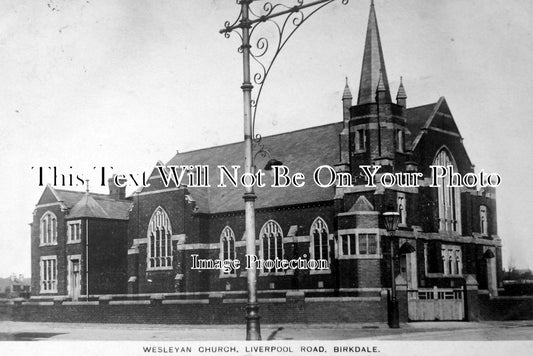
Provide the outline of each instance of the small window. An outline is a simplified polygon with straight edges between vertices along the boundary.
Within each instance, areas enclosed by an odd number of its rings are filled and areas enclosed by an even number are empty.
[[[480,218],[480,231],[482,236],[487,236],[488,234],[488,228],[487,211],[487,207],[483,205],[481,205],[480,208],[480,214],[479,212]]]
[[[82,221],[79,220],[75,221],[69,221],[67,224],[67,242],[70,243],[76,243],[81,241],[81,222]]]
[[[400,152],[404,152],[404,131],[402,130],[396,130],[396,135],[395,140],[396,146],[396,150]]]
[[[398,212],[400,215],[399,225],[402,226],[407,226],[407,217],[406,202],[406,198],[405,193],[399,192],[397,194],[397,208]]]
[[[346,256],[357,256],[378,255],[378,241],[377,234],[373,233],[361,233],[357,234],[340,234],[341,244],[341,255]]]
[[[462,252],[460,246],[452,245],[442,245],[441,250],[442,259],[443,263],[443,275],[453,276],[462,274]]]
[[[361,152],[366,151],[367,143],[367,130],[363,129],[358,129],[356,132],[356,141],[355,139],[356,152]]]

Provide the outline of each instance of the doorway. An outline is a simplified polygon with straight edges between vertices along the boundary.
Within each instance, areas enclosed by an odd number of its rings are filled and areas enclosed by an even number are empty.
[[[69,261],[68,270],[69,274],[68,283],[68,287],[69,297],[71,297],[73,301],[77,301],[80,296],[81,292],[81,269],[80,256],[69,256]]]

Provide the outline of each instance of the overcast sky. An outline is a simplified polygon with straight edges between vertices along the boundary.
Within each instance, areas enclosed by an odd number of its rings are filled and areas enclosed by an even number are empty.
[[[98,187],[92,166],[113,166],[117,173],[140,173],[151,168],[158,160],[167,161],[177,152],[239,141],[242,137],[242,66],[237,37],[226,39],[218,33],[224,22],[236,18],[239,9],[234,0],[1,0],[0,29],[0,166],[1,172],[0,277],[15,273],[30,274],[30,227],[34,207],[42,192],[34,166],[56,166],[91,179],[91,191],[107,192],[107,188]],[[436,102],[441,95],[446,97],[476,169],[499,173],[504,180],[497,192],[499,234],[503,242],[505,266],[532,267],[533,193],[530,181],[533,151],[531,115],[533,46],[531,17],[533,4],[530,0],[439,0],[375,0],[376,10],[391,89],[394,97],[402,75],[408,98],[408,107]],[[347,6],[334,3],[319,12],[299,29],[277,61],[265,87],[257,117],[256,132],[268,135],[342,120],[341,95],[347,75],[353,94],[357,93],[370,0],[351,0]]]

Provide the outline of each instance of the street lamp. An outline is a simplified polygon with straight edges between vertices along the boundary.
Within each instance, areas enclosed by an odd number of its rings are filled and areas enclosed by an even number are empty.
[[[262,14],[258,14],[250,9],[250,4],[256,0],[237,0],[237,4],[241,6],[241,11],[233,24],[228,20],[220,31],[227,39],[233,31],[240,29],[237,33],[241,39],[241,45],[239,49],[243,57],[243,82],[241,87],[243,94],[244,120],[244,171],[249,174],[253,173],[254,163],[253,144],[256,110],[264,83],[276,58],[291,36],[306,20],[320,9],[337,0],[315,0],[307,3],[303,0],[297,0],[297,4],[293,6],[265,2],[262,7]],[[257,269],[248,269],[247,276],[248,300],[246,310],[246,340],[261,340],[257,296]],[[256,197],[253,187],[245,187],[245,192],[243,197],[245,204],[245,226],[246,254],[255,256],[255,203]],[[277,46],[269,46],[268,40],[260,35],[255,43],[255,54],[252,50],[251,37],[260,23],[273,23],[277,28]],[[254,81],[259,87],[257,96],[252,100],[252,92],[253,86],[251,81],[250,64],[251,58],[262,68],[253,77]],[[263,59],[265,54],[270,48],[274,49],[273,55],[268,63]],[[275,22],[275,18],[282,18],[281,25]],[[269,169],[279,162],[270,163]],[[347,4],[349,0],[342,0],[342,4]],[[304,13],[304,9],[310,9],[308,13]]]
[[[395,275],[394,262],[395,258],[394,249],[393,237],[396,230],[397,230],[400,217],[399,213],[395,211],[390,211],[382,214],[384,219],[385,228],[389,234],[390,244],[390,253],[391,275],[391,304],[389,324],[390,328],[399,328],[399,315],[398,302],[396,296],[396,290]]]

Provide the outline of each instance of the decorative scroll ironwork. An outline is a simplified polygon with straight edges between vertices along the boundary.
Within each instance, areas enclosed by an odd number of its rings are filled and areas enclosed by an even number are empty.
[[[259,134],[255,134],[254,138],[253,139],[254,144],[258,146],[259,149],[257,151],[254,156],[254,161],[257,156],[260,156],[264,158],[268,157],[270,160],[272,157],[269,151],[265,148],[264,143],[260,142],[262,141],[262,136]]]
[[[338,0],[318,0],[312,1],[296,0],[296,5],[290,6],[281,3],[277,4],[267,1],[255,8],[249,7],[249,21],[242,21],[242,12],[233,23],[226,21],[223,28],[220,32],[228,39],[231,33],[238,33],[242,44],[238,49],[240,54],[245,46],[250,46],[250,56],[257,65],[258,69],[253,71],[252,78],[254,84],[258,86],[257,94],[252,99],[252,132],[255,132],[255,122],[258,104],[262,93],[265,82],[279,54],[296,30],[313,15],[322,8]],[[275,39],[270,39],[265,35],[259,34],[258,28],[264,23],[273,26]],[[235,29],[249,28],[250,43],[243,43],[243,36]],[[260,135],[255,135],[254,142],[260,148],[259,152],[265,151]],[[237,4],[241,4],[246,1],[250,4],[260,2],[256,0],[236,0]],[[350,0],[341,0],[342,4],[346,5]]]

